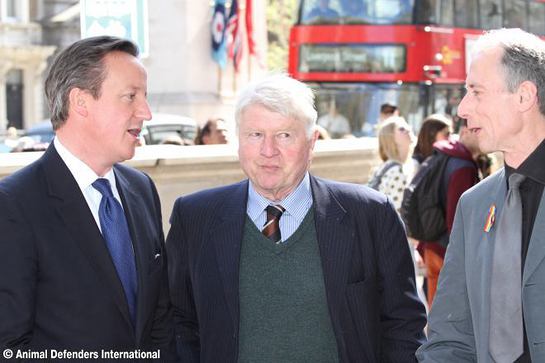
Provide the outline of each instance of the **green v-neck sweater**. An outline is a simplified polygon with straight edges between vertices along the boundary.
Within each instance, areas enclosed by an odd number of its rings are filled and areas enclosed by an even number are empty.
[[[280,363],[299,362],[329,363],[338,361],[338,350],[328,310],[321,262],[314,223],[314,211],[312,207],[299,227],[289,239],[277,245],[262,235],[251,220],[247,217],[241,247],[239,287],[240,301],[239,351],[239,362]]]

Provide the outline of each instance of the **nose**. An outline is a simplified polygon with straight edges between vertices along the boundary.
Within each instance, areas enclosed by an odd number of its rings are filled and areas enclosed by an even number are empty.
[[[469,92],[462,98],[458,106],[457,112],[458,116],[464,119],[468,119],[469,107],[470,100],[469,99],[470,97]]]
[[[263,140],[260,151],[262,156],[268,157],[272,157],[276,155],[278,151],[276,143],[274,136],[267,136],[263,138]]]
[[[137,109],[136,114],[137,117],[142,119],[145,120],[151,120],[152,118],[152,114],[148,103],[146,99],[144,99],[140,104]]]

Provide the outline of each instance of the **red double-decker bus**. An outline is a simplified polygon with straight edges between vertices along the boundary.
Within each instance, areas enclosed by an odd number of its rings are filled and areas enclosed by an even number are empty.
[[[504,27],[518,27],[540,35],[545,34],[545,2],[524,0],[300,0],[297,24],[292,27],[290,35],[288,72],[295,78],[308,83],[316,92],[317,98],[316,105],[320,116],[335,114],[334,120],[341,118],[339,130],[347,130],[355,136],[373,135],[381,104],[390,103],[398,106],[401,114],[417,129],[425,116],[437,112],[455,115],[457,106],[463,95],[469,51],[476,38],[483,30]]]

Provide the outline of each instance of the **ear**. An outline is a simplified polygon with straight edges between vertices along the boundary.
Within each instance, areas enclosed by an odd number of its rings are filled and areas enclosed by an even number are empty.
[[[88,98],[90,97],[89,93],[79,88],[72,88],[69,93],[69,110],[70,110],[83,117],[87,117],[88,113]]]
[[[525,81],[520,84],[518,88],[517,93],[519,105],[519,111],[524,112],[529,111],[533,107],[537,105],[537,87],[533,82],[529,81]]]
[[[317,139],[318,139],[319,135],[319,131],[318,130],[314,130],[312,133],[310,141],[311,141],[311,150],[313,150]]]

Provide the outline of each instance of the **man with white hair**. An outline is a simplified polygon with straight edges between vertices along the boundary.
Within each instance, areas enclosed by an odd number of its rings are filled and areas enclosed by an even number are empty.
[[[171,228],[167,241],[171,295],[175,313],[177,343],[182,362],[405,362],[414,361],[415,350],[424,340],[425,313],[416,293],[413,266],[403,227],[392,203],[383,195],[363,186],[327,181],[309,174],[313,148],[318,135],[314,128],[317,116],[312,92],[305,84],[283,75],[274,75],[247,87],[238,99],[235,116],[238,130],[240,163],[248,179],[239,183],[196,193],[177,200],[171,218]]]

